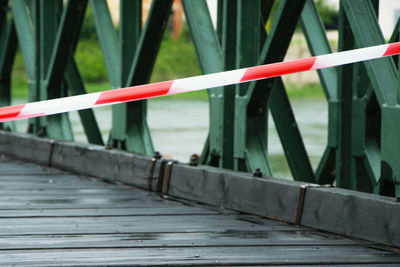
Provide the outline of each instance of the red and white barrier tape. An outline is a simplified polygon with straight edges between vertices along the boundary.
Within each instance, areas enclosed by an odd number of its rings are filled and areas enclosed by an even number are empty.
[[[29,118],[85,109],[94,107],[126,102],[151,98],[165,95],[169,95],[217,87],[251,81],[284,75],[303,71],[314,70],[383,57],[400,54],[400,42],[387,44],[364,48],[329,54],[285,62],[275,63],[199,76],[124,88],[95,93],[61,98],[5,107],[0,108],[0,122]]]

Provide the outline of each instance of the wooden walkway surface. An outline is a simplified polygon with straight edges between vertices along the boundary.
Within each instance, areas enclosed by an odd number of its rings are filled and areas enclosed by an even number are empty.
[[[163,198],[154,193],[124,185],[111,184],[46,167],[2,157],[0,161],[0,265],[46,266],[77,265],[274,265],[287,265],[306,266],[311,265],[372,266],[400,266],[400,255],[398,251],[368,242],[348,239],[339,236],[263,218],[205,206],[183,201]]]

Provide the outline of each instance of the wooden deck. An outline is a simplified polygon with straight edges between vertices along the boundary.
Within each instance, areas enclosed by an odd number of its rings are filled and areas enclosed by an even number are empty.
[[[400,264],[400,253],[393,249],[368,242],[347,239],[340,236],[249,215],[218,209],[181,200],[163,198],[155,193],[125,185],[107,183],[91,178],[4,157],[0,161],[0,265],[33,265],[38,266],[85,265],[292,265],[301,266],[325,264],[330,265],[396,266]]]

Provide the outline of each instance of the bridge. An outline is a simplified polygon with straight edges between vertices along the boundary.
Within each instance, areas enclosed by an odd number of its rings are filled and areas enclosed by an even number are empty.
[[[29,118],[25,132],[18,132],[15,121],[2,122],[0,134],[0,225],[0,263],[4,265],[269,265],[348,265],[383,266],[400,264],[399,192],[400,162],[399,85],[398,55],[330,68],[320,68],[318,72],[328,108],[327,144],[317,168],[312,167],[282,77],[277,77],[209,89],[210,126],[202,154],[187,164],[164,158],[155,151],[147,120],[146,99],[112,106],[112,124],[108,141],[104,140],[92,108],[78,111],[88,144],[73,142],[74,136],[68,113]],[[19,48],[25,63],[29,95],[26,103],[86,94],[86,89],[74,56],[86,10],[91,9],[110,84],[113,89],[148,84],[171,11],[172,0],[153,0],[146,22],[142,27],[142,1],[120,0],[120,24],[117,32],[112,22],[107,2],[103,0],[46,1],[42,0],[2,0],[0,4],[0,102],[2,106],[12,106],[12,75],[14,59]],[[202,72],[208,74],[278,62],[284,59],[296,29],[304,34],[311,56],[333,53],[315,3],[311,0],[256,0],[218,1],[217,24],[214,28],[206,1],[182,0],[183,9]],[[377,20],[379,0],[340,0],[338,52],[386,44]],[[275,178],[270,164],[268,144],[269,112],[273,119],[294,181]],[[400,41],[398,20],[388,43]]]

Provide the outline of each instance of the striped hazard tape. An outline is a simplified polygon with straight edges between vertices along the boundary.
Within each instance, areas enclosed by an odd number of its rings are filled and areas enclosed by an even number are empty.
[[[314,70],[336,66],[373,59],[393,55],[400,54],[400,42],[387,44],[329,54],[307,58],[284,62],[269,64],[246,68],[198,76],[162,82],[123,88],[101,92],[61,98],[30,103],[0,108],[0,122],[43,116],[107,105],[132,101],[199,90],[246,82],[289,74],[303,71]]]

